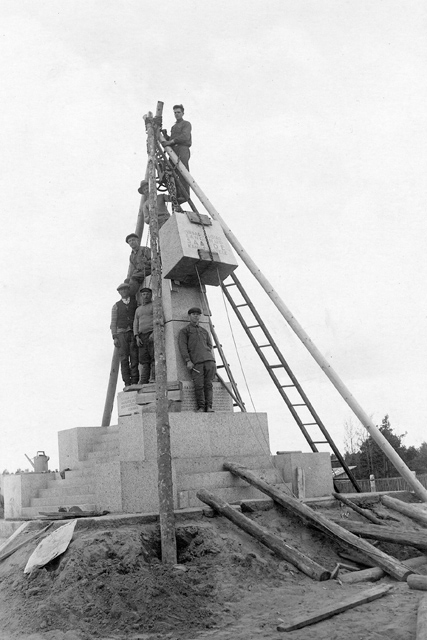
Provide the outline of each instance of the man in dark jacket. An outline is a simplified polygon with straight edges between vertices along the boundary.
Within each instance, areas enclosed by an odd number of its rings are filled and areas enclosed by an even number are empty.
[[[138,383],[139,376],[138,365],[138,350],[133,331],[133,324],[137,303],[135,296],[131,296],[129,284],[123,283],[116,289],[122,298],[112,306],[111,322],[110,327],[114,343],[119,350],[122,377],[125,385],[125,390],[132,384]]]
[[[201,312],[202,313],[201,309],[197,307],[191,307],[188,312],[190,323],[179,332],[178,337],[178,344],[180,353],[186,363],[187,368],[191,371],[195,391],[197,407],[197,412],[213,412],[213,387],[212,383],[216,373],[216,368],[215,359],[213,353],[213,345],[210,335],[204,328],[199,325]]]

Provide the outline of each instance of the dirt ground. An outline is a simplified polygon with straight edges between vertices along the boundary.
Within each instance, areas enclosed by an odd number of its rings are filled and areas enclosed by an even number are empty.
[[[380,583],[392,585],[392,590],[383,598],[347,611],[317,624],[287,633],[277,631],[277,625],[294,617],[370,588],[370,583],[350,585],[334,580],[315,582],[286,562],[280,561],[266,548],[223,518],[215,517],[177,525],[178,565],[168,568],[160,563],[159,531],[157,525],[125,525],[99,529],[76,529],[68,550],[59,558],[30,575],[24,575],[23,569],[36,543],[30,543],[0,564],[0,640],[158,640],[250,640],[289,637],[294,640],[416,640],[416,607],[426,592],[410,590],[406,584],[384,577]],[[338,556],[339,545],[277,509],[250,514],[252,518],[310,557],[330,571],[343,559]],[[383,544],[383,550],[402,559],[421,554],[415,549]]]

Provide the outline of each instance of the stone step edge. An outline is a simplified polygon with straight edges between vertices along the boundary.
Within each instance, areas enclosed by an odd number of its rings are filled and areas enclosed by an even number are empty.
[[[31,507],[38,508],[40,504],[44,506],[48,505],[49,503],[54,505],[59,504],[59,506],[71,506],[75,505],[78,506],[82,503],[86,503],[90,502],[93,503],[96,497],[95,494],[79,494],[81,495],[61,496],[54,496],[49,500],[45,497],[31,499]],[[46,502],[42,501],[46,500]]]

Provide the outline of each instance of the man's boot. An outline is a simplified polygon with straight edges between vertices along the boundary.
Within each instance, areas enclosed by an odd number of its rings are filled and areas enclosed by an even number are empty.
[[[151,364],[151,371],[150,375],[149,380],[150,383],[155,382],[155,364],[153,361]]]
[[[196,411],[205,411],[205,396],[203,388],[199,389],[195,387],[195,394],[197,407]]]
[[[140,385],[149,383],[150,371],[150,365],[146,363],[141,365],[141,370],[139,382]]]
[[[212,409],[213,401],[213,390],[212,388],[210,389],[205,389],[206,407],[206,412],[214,412],[213,407]]]

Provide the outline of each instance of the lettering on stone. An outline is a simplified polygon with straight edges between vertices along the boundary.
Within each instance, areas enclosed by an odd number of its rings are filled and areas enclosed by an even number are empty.
[[[214,389],[213,400],[213,407],[215,411],[222,411],[233,412],[233,405],[231,396],[227,392],[219,382],[213,384]],[[181,411],[195,411],[197,407],[195,399],[193,382],[187,381],[182,381],[182,400]]]
[[[200,230],[184,230],[185,237],[188,249],[202,249],[209,250],[204,236]],[[224,255],[228,254],[227,248],[224,244],[223,240],[221,236],[209,233],[208,237],[210,248],[213,252]]]
[[[124,392],[118,395],[119,415],[120,416],[130,415],[138,411],[138,406],[136,403],[137,391],[130,392]]]

